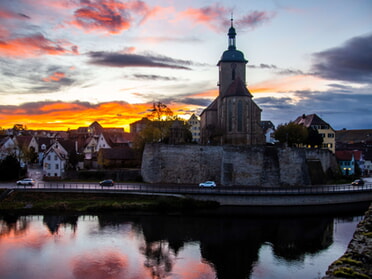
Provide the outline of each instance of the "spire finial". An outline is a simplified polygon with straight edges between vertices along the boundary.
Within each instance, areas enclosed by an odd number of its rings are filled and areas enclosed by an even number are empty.
[[[231,27],[233,27],[233,12],[231,12]]]

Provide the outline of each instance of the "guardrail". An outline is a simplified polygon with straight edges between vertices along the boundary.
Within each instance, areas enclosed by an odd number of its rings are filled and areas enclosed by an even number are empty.
[[[334,185],[311,186],[293,187],[264,187],[242,186],[234,186],[226,187],[218,186],[214,188],[202,188],[195,185],[184,185],[144,184],[132,184],[116,183],[115,186],[101,186],[97,183],[51,182],[37,182],[37,184],[33,186],[14,186],[13,189],[49,191],[84,192],[92,192],[125,193],[125,192],[136,193],[156,193],[179,194],[228,195],[305,195],[310,194],[314,195],[319,194],[347,193],[358,192],[372,192],[372,183],[369,183],[362,186],[351,186],[350,184]]]

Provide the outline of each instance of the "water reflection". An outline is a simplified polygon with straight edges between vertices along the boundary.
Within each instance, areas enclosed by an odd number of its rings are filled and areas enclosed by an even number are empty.
[[[311,257],[311,266],[323,266],[322,275],[330,263],[341,254],[349,241],[357,222],[355,219],[341,221],[350,225],[346,227],[350,232],[337,231],[334,226],[338,224],[333,217],[271,218],[261,218],[225,216],[134,216],[112,215],[88,216],[20,216],[9,215],[0,217],[0,278],[66,278],[86,279],[105,278],[144,279],[148,278],[203,279],[283,278],[269,272],[273,265],[283,265],[283,270],[294,265],[296,270],[306,270],[308,264],[306,258]],[[312,274],[305,274],[309,278],[317,278],[320,271],[310,268]],[[304,275],[302,271],[288,276],[286,278],[298,278]],[[324,257],[332,254],[336,253],[335,258],[330,258],[324,264]],[[334,241],[334,237],[341,233],[345,239]]]

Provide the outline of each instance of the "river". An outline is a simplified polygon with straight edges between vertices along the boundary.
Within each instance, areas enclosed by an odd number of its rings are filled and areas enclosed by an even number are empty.
[[[180,279],[260,279],[291,278],[314,279],[322,277],[330,264],[344,253],[358,222],[362,219],[363,211],[354,214],[280,217],[241,215],[195,215],[191,216],[147,215],[40,215],[24,216],[4,215],[0,216],[0,279],[41,279],[45,278],[62,279],[149,279],[159,278]]]

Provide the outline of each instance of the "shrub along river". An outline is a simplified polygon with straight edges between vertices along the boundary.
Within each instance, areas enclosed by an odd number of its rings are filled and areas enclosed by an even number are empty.
[[[254,216],[245,214],[183,215],[120,215],[114,214],[92,215],[30,215],[26,216],[4,215],[0,216],[0,279],[20,278],[39,279],[43,278],[66,279],[145,279],[150,278],[192,279],[303,278],[321,278],[330,264],[344,253],[359,221],[363,218],[364,209],[350,214],[312,215],[284,217]]]

